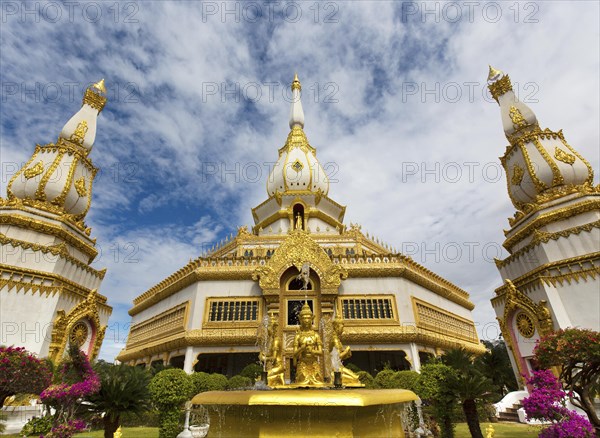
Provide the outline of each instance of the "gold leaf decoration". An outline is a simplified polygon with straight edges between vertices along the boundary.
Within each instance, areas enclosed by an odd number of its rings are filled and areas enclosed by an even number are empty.
[[[83,345],[87,338],[89,333],[88,326],[82,321],[78,321],[72,328],[69,337],[70,344],[80,347]]]
[[[571,165],[575,162],[576,158],[573,154],[568,153],[559,148],[560,147],[555,147],[555,151],[554,156],[556,159],[560,161],[568,164]]]
[[[79,145],[82,145],[86,134],[88,130],[88,125],[86,120],[83,120],[83,121],[79,123],[74,133],[70,136],[70,140]]]
[[[520,334],[526,338],[530,338],[534,335],[535,331],[535,326],[533,322],[529,316],[526,313],[522,312],[517,315],[516,320],[516,325],[518,330]]]
[[[25,170],[24,173],[26,179],[30,179],[42,173],[44,169],[43,163],[42,161],[38,161],[35,165]]]
[[[513,168],[513,172],[512,176],[511,181],[513,185],[520,185],[522,181],[524,175],[524,171],[521,167],[516,164],[515,164]]]
[[[519,109],[513,106],[511,106],[509,110],[509,114],[511,119],[513,123],[514,128],[517,129],[527,126],[527,123],[525,119]]]
[[[81,177],[75,181],[74,185],[77,192],[80,197],[84,197],[87,196],[88,191],[87,190],[84,177]]]

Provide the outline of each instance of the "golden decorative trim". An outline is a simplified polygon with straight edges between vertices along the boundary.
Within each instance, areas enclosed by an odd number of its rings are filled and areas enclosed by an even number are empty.
[[[86,90],[83,99],[83,104],[87,104],[98,111],[100,113],[103,109],[106,103],[107,99],[99,94],[93,91],[91,87]]]
[[[263,317],[262,300],[260,297],[247,296],[235,297],[207,297],[205,302],[202,328],[217,327],[224,327],[233,325],[236,327],[257,327]],[[215,318],[212,318],[213,304],[217,305],[222,304],[219,310],[223,312]],[[233,309],[232,319],[228,319],[229,315],[224,315],[232,310]],[[244,314],[251,317],[247,319],[243,318]],[[250,315],[246,314],[249,310]],[[235,305],[239,302],[239,306]],[[254,314],[255,318],[251,318]]]
[[[524,175],[524,171],[521,167],[516,164],[513,167],[513,171],[511,181],[512,184],[517,186],[521,184]]]
[[[521,142],[519,145],[526,164],[527,169],[531,179],[535,186],[538,191],[543,191],[548,187],[537,175],[528,151],[526,145]],[[534,144],[536,147],[538,146]]]
[[[99,271],[75,258],[68,253],[68,250],[64,242],[58,245],[52,245],[48,246],[39,244],[32,243],[8,237],[0,232],[0,244],[5,245],[10,245],[13,247],[20,247],[24,249],[30,249],[37,252],[38,251],[45,254],[49,253],[67,260],[86,272],[90,273],[99,279],[103,279],[106,271]]]
[[[144,345],[148,343],[174,335],[184,333],[187,327],[187,323],[189,316],[190,301],[185,302],[170,308],[148,319],[131,326],[126,345],[128,350],[140,345]]]
[[[533,231],[551,223],[559,221],[590,211],[600,208],[600,198],[588,200],[557,209],[547,213],[541,214],[532,220],[522,228],[506,239],[503,245],[510,253],[512,253],[511,248],[518,243],[533,233]]]
[[[88,263],[91,263],[99,252],[92,246],[88,244],[76,235],[71,233],[63,228],[56,225],[13,213],[4,215],[0,215],[0,224],[5,224],[14,225],[22,228],[29,229],[43,233],[53,235],[65,241],[76,248],[81,251],[89,257]],[[30,211],[23,207],[19,200],[13,200],[4,205],[8,208],[29,212]],[[49,219],[56,220],[70,226],[73,223],[65,221],[64,218],[47,218]],[[2,209],[0,206],[0,213]]]
[[[45,189],[48,182],[50,178],[54,173],[60,164],[60,163],[65,152],[59,151],[54,160],[45,173],[41,179],[37,189],[35,193],[35,200],[46,201],[46,196]]]
[[[75,130],[71,136],[70,136],[69,140],[80,146],[83,144],[85,136],[87,133],[88,129],[88,125],[86,120],[82,120],[77,126]]]
[[[25,169],[23,173],[26,179],[30,179],[42,173],[44,170],[43,162],[42,161],[38,161],[35,165]]]
[[[37,144],[33,154],[25,165],[18,170],[11,178],[7,186],[7,199],[10,200],[16,198],[11,189],[13,184],[17,179],[34,161],[36,159],[42,148],[39,144]]]
[[[84,197],[88,195],[87,190],[85,182],[85,177],[82,176],[82,177],[76,180],[74,184],[76,191],[80,197]]]
[[[504,305],[503,322],[507,327],[515,313],[519,309],[528,316],[531,321],[539,330],[540,337],[550,333],[553,329],[553,323],[551,313],[548,308],[546,300],[542,300],[536,304],[532,299],[522,292],[517,289],[510,279],[506,279],[506,292],[504,296],[505,301]]]
[[[562,130],[558,130],[557,134],[563,144],[568,148],[570,152],[578,158],[584,163],[588,170],[588,177],[586,182],[589,186],[593,186],[594,175],[594,171],[590,163],[580,154],[572,147],[570,145],[565,139]]]
[[[584,231],[588,232],[595,228],[600,228],[600,220],[590,223],[551,233],[543,232],[539,232],[539,230],[534,231],[534,237],[530,243],[511,254],[505,260],[500,260],[496,259],[495,261],[498,268],[502,268],[518,258],[525,253],[529,252],[533,248],[543,243],[546,243],[551,240],[557,240],[561,237],[567,237],[573,234],[577,235]]]
[[[71,294],[75,297],[84,298],[88,296],[92,290],[84,287],[60,275],[21,267],[10,267],[6,265],[0,265],[0,287],[9,286],[9,291],[12,287],[16,287],[18,291],[22,290],[27,291],[31,290],[34,293],[39,291],[47,294],[61,292],[59,293],[67,292]],[[113,309],[106,304],[107,298],[101,294],[96,294],[100,303],[108,310]]]
[[[306,231],[300,230],[294,230],[282,243],[265,265],[258,267],[253,274],[253,279],[259,281],[259,284],[263,291],[276,289],[279,290],[281,276],[285,270],[291,266],[295,266],[299,271],[304,263],[308,262],[319,277],[323,289],[333,288],[337,290],[340,284],[342,279],[347,277],[347,272],[342,266],[334,264],[322,247],[315,242]]]
[[[505,75],[496,81],[488,85],[490,91],[493,98],[499,103],[498,98],[508,92],[512,90],[512,85],[510,79],[508,75]]]
[[[522,128],[528,125],[525,119],[519,109],[514,106],[510,106],[509,111],[509,115],[513,124],[514,129],[517,130]]]
[[[550,168],[551,168],[553,176],[552,186],[556,186],[564,184],[564,178],[558,167],[556,163],[548,153],[544,146],[541,143],[537,137],[533,141],[534,145]]]
[[[86,298],[71,309],[68,314],[63,310],[58,310],[56,319],[53,324],[52,334],[48,357],[55,363],[59,362],[63,355],[65,350],[71,329],[82,319],[87,319],[93,325],[96,330],[96,336],[92,350],[91,360],[93,360],[98,352],[104,336],[106,326],[102,327],[99,319],[98,306],[103,297],[99,296],[95,289],[88,294]]]
[[[77,162],[77,158],[74,157],[70,165],[65,183],[60,195],[51,201],[51,203],[64,210],[64,203],[69,192],[70,191],[74,176],[78,161]]]
[[[294,79],[291,85],[291,89],[292,91],[297,89],[297,90],[301,91],[301,84],[298,78],[297,74],[295,74]]]
[[[475,326],[473,321],[433,305],[427,302],[411,296],[414,317],[417,327],[449,336],[453,338],[462,339],[474,343],[479,342]]]
[[[362,295],[346,295],[338,296],[336,303],[336,313],[343,319],[345,324],[351,325],[370,324],[368,325],[377,324],[376,325],[393,323],[398,325],[399,321],[399,316],[396,304],[396,296],[392,294],[364,294]],[[373,306],[373,301],[382,301],[388,304],[390,316],[385,316],[387,310],[385,305],[378,308],[377,303]],[[350,314],[354,314],[358,317],[352,318]],[[384,316],[379,316],[382,312]],[[357,305],[356,301],[361,302]]]
[[[558,147],[556,145],[555,150],[554,157],[558,160],[570,165],[574,164],[574,163],[576,159],[575,155],[574,155],[567,153]]]
[[[515,319],[517,328],[519,332],[523,337],[528,338],[532,338],[535,332],[535,325],[526,312],[521,312],[516,315]]]

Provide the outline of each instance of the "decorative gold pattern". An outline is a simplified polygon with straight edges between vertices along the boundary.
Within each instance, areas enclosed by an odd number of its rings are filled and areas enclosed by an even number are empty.
[[[303,167],[304,167],[301,162],[297,159],[292,165],[291,167],[297,172],[298,172],[302,171]]]
[[[34,177],[43,173],[44,168],[43,163],[42,161],[38,161],[35,165],[24,170],[24,175],[26,179],[30,179]]]
[[[80,146],[83,144],[86,133],[87,135],[88,128],[88,124],[86,120],[82,120],[77,126],[75,130],[71,136],[70,137],[70,141],[71,141]]]
[[[83,104],[86,104],[97,110],[100,114],[106,103],[107,99],[101,95],[97,93],[90,87],[85,92],[83,100]]]
[[[99,298],[96,290],[92,290],[85,299],[70,310],[68,314],[63,310],[57,311],[57,316],[53,324],[51,342],[49,349],[49,358],[55,363],[59,361],[63,356],[71,330],[81,319],[87,319],[96,331],[91,357],[92,360],[96,357],[105,334],[106,326],[101,326],[98,310]]]
[[[80,177],[82,178],[77,179],[74,184],[76,191],[80,197],[83,197],[87,196],[87,190],[86,186],[85,177]]]
[[[89,333],[88,327],[86,323],[82,321],[79,321],[72,327],[70,333],[69,338],[70,344],[79,347],[83,345],[87,338]]]
[[[524,171],[521,167],[516,164],[513,167],[513,171],[511,181],[513,185],[520,185],[522,181],[524,175]]]
[[[519,109],[514,106],[511,106],[509,110],[509,115],[513,124],[514,129],[517,130],[526,126],[527,126],[527,123],[525,119]]]
[[[60,164],[60,163],[65,152],[59,151],[54,160],[45,173],[42,178],[35,193],[35,200],[46,201],[46,194],[45,189],[48,182]]]
[[[570,165],[574,164],[576,158],[574,155],[567,153],[558,147],[555,147],[555,150],[554,157],[558,160]]]
[[[417,327],[446,335],[451,337],[465,340],[474,343],[478,343],[478,338],[473,321],[467,319],[432,305],[416,298],[412,297],[413,308]]]
[[[516,315],[516,325],[519,332],[522,336],[526,338],[530,338],[534,336],[535,330],[535,326],[533,322],[529,316],[525,312],[521,312]]]
[[[189,309],[189,301],[169,309],[151,318],[134,325],[131,327],[127,341],[127,349],[131,349],[150,341],[154,341],[168,337],[178,333],[180,334],[184,333]]]
[[[296,89],[300,91],[301,91],[301,84],[298,77],[297,72],[294,77],[293,81],[291,85],[291,89],[292,91]]]
[[[512,85],[510,79],[508,75],[505,75],[496,81],[488,85],[490,91],[493,98],[498,102],[498,98],[508,92],[512,90]]]

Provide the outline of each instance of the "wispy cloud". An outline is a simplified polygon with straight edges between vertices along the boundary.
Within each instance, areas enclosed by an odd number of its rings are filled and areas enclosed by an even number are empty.
[[[415,2],[303,2],[299,3],[207,2],[142,2],[78,3],[70,17],[67,5],[56,2],[6,2],[2,2],[0,35],[2,192],[15,165],[27,159],[35,143],[54,141],[64,123],[77,108],[86,84],[106,76],[110,100],[102,114],[92,159],[102,170],[94,186],[94,199],[88,220],[104,252],[95,265],[109,267],[102,289],[116,308],[111,323],[128,324],[126,309],[132,298],[200,254],[203,242],[211,242],[252,221],[249,209],[264,200],[269,165],[287,136],[288,87],[295,70],[302,81],[307,136],[333,178],[329,196],[348,207],[346,222],[354,222],[470,292],[477,305],[473,318],[482,326],[495,320],[489,299],[501,281],[492,259],[504,256],[501,244],[507,217],[513,214],[498,160],[506,145],[496,103],[490,101],[485,88],[488,62],[508,72],[519,94],[536,113],[543,126],[563,130],[571,144],[599,170],[599,6],[597,2],[480,3],[471,10],[461,3]],[[121,343],[106,340],[102,356],[111,359]],[[459,4],[460,18],[456,13],[449,4]],[[94,18],[95,4],[102,13]],[[57,6],[62,15],[51,15]]]

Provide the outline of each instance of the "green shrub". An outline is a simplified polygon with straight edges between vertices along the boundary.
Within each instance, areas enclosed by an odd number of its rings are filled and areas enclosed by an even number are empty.
[[[386,368],[378,373],[375,377],[374,380],[375,387],[378,388],[390,389],[394,387],[393,379],[395,374],[395,371]]]
[[[234,376],[230,379],[229,380],[227,384],[227,389],[232,389],[247,388],[252,387],[253,383],[252,379],[239,375],[235,375],[237,376]]]
[[[361,383],[364,384],[367,389],[371,389],[375,387],[374,380],[373,376],[366,371],[359,371],[357,374]]]
[[[160,427],[159,415],[159,411],[155,409],[145,412],[136,414],[132,413],[124,413],[121,417],[121,426],[126,427]]]
[[[53,423],[53,416],[47,416],[41,417],[34,417],[29,420],[23,427],[21,431],[20,435],[25,436],[38,436],[47,434],[51,430]]]
[[[398,389],[405,389],[413,391],[415,390],[420,374],[414,371],[398,371],[393,374],[392,380],[392,387]]]
[[[181,369],[168,369],[160,372],[153,377],[148,387],[154,403],[158,408],[160,421],[159,438],[175,438],[181,430],[180,422],[181,410],[182,404],[192,396],[194,391],[194,385],[191,378]]]
[[[241,376],[246,377],[251,379],[253,383],[260,378],[262,370],[264,369],[259,365],[254,363],[248,365],[242,369],[242,371],[238,374]]]
[[[226,376],[217,373],[209,374],[208,383],[208,391],[221,391],[227,389],[228,384],[228,380]]]
[[[346,368],[354,372],[354,373],[358,373],[361,371],[362,371],[358,366],[352,363],[348,363],[344,365]]]
[[[208,391],[208,386],[209,374],[204,372],[193,372],[189,377],[192,383],[193,387],[193,393],[196,394]]]

